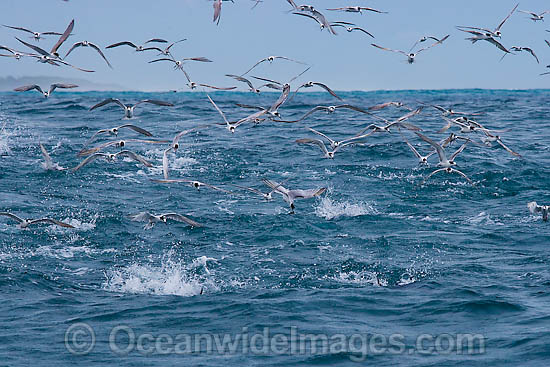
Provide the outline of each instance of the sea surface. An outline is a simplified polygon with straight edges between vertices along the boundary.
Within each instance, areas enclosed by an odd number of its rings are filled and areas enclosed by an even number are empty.
[[[460,111],[484,113],[474,118],[488,128],[503,130],[502,141],[523,156],[517,159],[498,146],[470,145],[457,157],[458,167],[476,183],[472,185],[458,175],[439,174],[422,183],[438,161],[434,154],[430,167],[421,167],[397,131],[370,136],[363,145],[344,147],[333,160],[323,158],[320,148],[295,144],[297,138],[316,137],[305,128],[310,126],[340,140],[377,121],[354,111],[318,112],[297,125],[268,122],[241,125],[233,135],[221,125],[183,136],[178,154],[169,154],[170,177],[197,180],[233,191],[234,195],[202,187],[199,191],[185,184],[159,184],[150,180],[162,178],[162,154],[167,145],[135,144],[127,147],[154,163],[151,169],[125,158],[110,163],[99,159],[76,172],[44,170],[39,141],[61,167],[75,167],[81,160],[76,154],[95,131],[131,122],[152,132],[155,139],[171,140],[177,132],[202,124],[223,122],[203,93],[54,93],[48,100],[35,93],[0,93],[0,209],[28,218],[51,217],[70,223],[75,229],[40,225],[21,230],[7,217],[0,217],[0,365],[17,366],[115,365],[120,366],[339,366],[360,365],[397,366],[547,366],[550,358],[550,225],[526,210],[528,201],[550,204],[550,91],[446,90],[442,91],[357,92],[340,93],[347,103],[364,108],[388,101],[400,101],[415,109],[421,102],[442,105]],[[297,201],[293,216],[279,194],[270,202],[229,184],[248,186],[267,192],[262,178],[285,182],[286,187],[303,189],[327,187],[326,193],[315,199]],[[209,94],[233,122],[248,114],[234,103],[270,105],[278,98],[278,93],[216,93]],[[279,109],[284,119],[295,119],[317,105],[341,104],[326,93],[302,93]],[[149,231],[127,217],[140,211],[182,213],[205,226],[197,229],[178,222],[160,223]],[[137,107],[134,120],[120,120],[124,113],[116,104],[88,112],[89,107],[109,96],[130,103],[147,98],[174,102],[173,109],[144,104]],[[409,120],[437,141],[447,136],[436,132],[446,124],[430,107]],[[408,131],[403,133],[423,155],[431,148]],[[392,107],[378,113],[391,121],[408,111]],[[134,132],[122,129],[118,138],[143,138]],[[472,336],[473,349],[458,340],[466,335]],[[234,349],[219,344],[225,340],[239,342]],[[106,136],[91,145],[114,139]]]

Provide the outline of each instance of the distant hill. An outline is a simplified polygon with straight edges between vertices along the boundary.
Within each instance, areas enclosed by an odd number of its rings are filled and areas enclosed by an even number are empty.
[[[76,84],[80,87],[73,90],[75,91],[122,91],[128,89],[119,85],[113,84],[106,84],[93,82],[85,79],[75,78],[43,76],[37,76],[15,77],[9,76],[7,77],[0,77],[0,91],[10,91],[17,87],[32,84],[37,84],[43,87],[47,87],[51,84],[56,83],[71,83]]]

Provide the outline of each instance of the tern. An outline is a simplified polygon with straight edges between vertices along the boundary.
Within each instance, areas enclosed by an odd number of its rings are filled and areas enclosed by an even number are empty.
[[[260,89],[255,88],[250,80],[241,76],[230,74],[226,74],[226,76],[234,79],[240,82],[245,83],[248,85],[250,91],[254,93],[260,93]]]
[[[318,82],[310,81],[299,86],[295,91],[293,97],[294,97],[301,88],[311,88],[315,86],[319,86],[325,90],[334,97],[340,100],[344,100],[336,94],[333,90],[326,85],[322,83]]]
[[[550,206],[546,205],[539,205],[535,202],[528,202],[527,206],[529,210],[532,214],[541,213],[543,221],[548,221],[548,215],[550,210]]]
[[[221,13],[222,3],[224,1],[230,1],[233,3],[235,2],[232,0],[214,0],[213,6],[214,10],[213,21],[214,22],[218,25],[220,21],[221,17]]]
[[[112,66],[104,54],[101,50],[100,47],[93,43],[85,40],[84,41],[78,42],[73,44],[73,45],[66,54],[63,59],[66,59],[72,51],[79,47],[90,47],[94,49],[100,55],[110,68],[112,68]]]
[[[144,51],[151,50],[155,50],[161,53],[158,54],[161,55],[172,57],[170,50],[174,45],[187,40],[188,39],[182,39],[174,42],[173,42],[169,45],[163,49],[160,48],[155,46],[149,47],[144,48]]]
[[[131,119],[134,115],[134,111],[135,107],[141,104],[146,103],[152,104],[160,106],[172,107],[175,106],[171,103],[163,101],[155,100],[148,99],[140,101],[133,105],[126,105],[118,99],[114,98],[108,98],[103,101],[91,107],[89,110],[90,111],[108,104],[114,103],[118,105],[124,109],[124,119]]]
[[[545,11],[537,14],[537,13],[529,11],[519,10],[518,10],[519,12],[524,13],[530,15],[530,18],[528,18],[534,21],[534,22],[539,21],[544,21],[544,18],[545,14],[550,13],[549,9]]]
[[[490,35],[492,37],[501,38],[502,34],[501,29],[504,24],[512,15],[516,10],[519,5],[519,2],[512,10],[494,30],[492,30],[485,28],[474,27],[462,26],[457,26],[457,28],[470,29],[474,30],[483,31],[483,33]]]
[[[2,25],[5,27],[26,32],[32,34],[34,39],[38,41],[43,38],[42,37],[42,36],[53,35],[59,36],[63,35],[61,33],[53,32],[36,32],[26,28],[22,27],[17,27],[5,25]]]
[[[270,64],[274,61],[278,59],[290,61],[296,63],[303,65],[307,65],[305,63],[283,56],[269,56],[267,57],[262,59],[257,62],[249,69],[244,73],[240,75],[243,76],[247,74],[259,65],[266,61],[270,63]]]
[[[357,6],[348,6],[344,7],[327,9],[325,10],[332,11],[340,11],[358,13],[362,14],[363,11],[367,11],[384,14],[387,14],[387,12],[382,11],[375,9],[367,7]]]
[[[291,210],[289,214],[294,214],[295,206],[294,201],[298,199],[308,199],[313,198],[319,196],[324,193],[327,189],[325,187],[313,189],[303,190],[290,190],[286,188],[279,183],[270,180],[264,179],[263,182],[269,187],[274,190],[278,193],[282,195],[283,199],[289,204]]]
[[[174,63],[174,69],[178,69],[183,70],[183,66],[186,61],[210,62],[212,62],[211,60],[205,57],[192,57],[190,58],[185,58],[181,60],[176,60],[172,58],[162,58],[149,61],[149,63],[155,63],[161,61],[166,61]]]
[[[335,149],[339,147],[344,144],[348,145],[348,143],[352,142],[356,142],[370,135],[371,134],[367,134],[362,136],[358,136],[356,135],[346,139],[340,141],[336,141],[332,139],[326,135],[312,128],[308,127],[307,128],[307,129],[315,134],[320,136],[326,139],[329,143],[331,148]]]
[[[147,144],[164,144],[170,142],[167,140],[153,140],[131,139],[125,140],[116,140],[107,142],[99,146],[87,149],[85,148],[78,152],[78,156],[87,156],[98,152],[105,148],[113,146],[115,147],[122,148],[127,147],[128,143]]]
[[[313,9],[310,14],[303,13],[299,12],[293,12],[293,14],[307,17],[314,20],[320,25],[320,29],[323,30],[326,28],[331,34],[335,35],[337,34],[334,30],[332,26],[321,13],[311,7],[311,9]]]
[[[168,179],[168,173],[169,171],[167,154],[170,152],[176,153],[180,147],[179,140],[184,136],[190,133],[198,130],[203,128],[207,128],[211,125],[200,125],[196,127],[186,130],[180,132],[174,137],[172,141],[171,146],[163,151],[163,175],[164,179]]]
[[[237,122],[233,123],[229,122],[222,110],[221,110],[211,98],[208,94],[207,97],[211,103],[223,119],[226,127],[231,133],[234,133],[236,129],[242,122]]]
[[[22,86],[14,89],[14,91],[20,92],[24,92],[35,89],[36,90],[41,93],[44,97],[44,98],[48,98],[57,88],[65,89],[69,89],[78,87],[78,85],[72,84],[55,83],[55,84],[50,85],[49,89],[45,91],[39,86],[35,84],[31,85]]]
[[[414,125],[406,122],[405,121],[414,116],[420,113],[423,109],[423,107],[420,107],[415,110],[408,113],[391,122],[383,118],[373,114],[370,114],[371,116],[379,119],[386,123],[386,125],[382,126],[371,124],[361,130],[356,136],[363,135],[366,131],[371,130],[372,133],[381,132],[386,132],[391,133],[390,129],[393,127],[405,128],[405,129],[413,131],[421,131],[421,129]]]
[[[473,30],[466,30],[458,28],[460,29],[458,30],[468,33],[472,35],[472,37],[466,38],[466,40],[470,40],[472,43],[476,43],[478,41],[483,40],[488,42],[492,44],[501,50],[506,53],[510,53],[510,51],[498,41],[490,34],[479,31]]]
[[[486,137],[483,139],[484,143],[490,146],[492,142],[496,142],[497,143],[501,146],[508,152],[512,155],[517,157],[521,157],[521,155],[511,149],[503,143],[500,136],[498,135],[493,135],[490,133],[486,131],[483,132],[486,134]]]
[[[372,106],[366,109],[369,111],[376,111],[384,109],[391,106],[398,107],[396,108],[404,107],[404,104],[401,102],[393,101],[389,101],[391,102],[387,102],[373,106]]]
[[[77,166],[71,169],[72,173],[76,171],[88,164],[98,159],[99,158],[103,158],[108,161],[112,162],[116,161],[117,157],[121,156],[130,158],[133,160],[141,163],[147,167],[152,167],[151,163],[141,156],[131,151],[127,150],[125,150],[112,154],[96,153],[91,155],[86,158]]]
[[[169,43],[166,40],[157,38],[153,38],[146,41],[145,41],[143,45],[136,45],[133,43],[129,41],[124,41],[112,44],[105,47],[107,49],[115,48],[121,46],[128,46],[134,48],[136,52],[142,52],[146,50],[146,46],[144,45],[151,43]],[[149,48],[150,51],[153,48]]]
[[[185,216],[175,213],[168,213],[156,215],[152,214],[148,212],[140,212],[140,213],[128,216],[130,220],[138,222],[147,222],[143,228],[147,230],[153,228],[156,223],[160,222],[167,223],[168,219],[176,221],[186,223],[192,227],[202,227],[202,225],[196,222]]]
[[[300,118],[298,120],[288,121],[280,120],[276,120],[279,122],[290,123],[294,123],[301,122],[309,116],[317,111],[325,111],[330,114],[331,114],[340,109],[349,109],[358,112],[373,116],[375,116],[369,112],[358,107],[347,104],[342,105],[324,106],[317,106],[312,109]]]
[[[332,23],[331,26],[334,27],[341,27],[345,28],[347,32],[360,31],[364,33],[373,38],[375,38],[371,33],[364,29],[360,27],[356,26],[347,25],[342,23]]]
[[[11,54],[5,55],[7,54],[0,54],[0,56],[7,57],[12,57],[16,59],[16,60],[20,60],[22,56],[23,57],[26,56],[30,56],[30,54],[19,51],[9,48],[5,46],[0,45],[0,50],[4,50],[9,52]]]
[[[522,51],[526,51],[532,55],[538,63],[540,63],[538,58],[532,49],[528,47],[524,47],[514,46],[510,48],[511,51],[522,52]],[[502,60],[508,53],[504,53],[501,59]]]
[[[46,149],[41,142],[40,144],[39,142],[39,146],[44,159],[44,161],[42,164],[42,166],[45,170],[60,171],[66,170],[66,168],[60,166],[56,163],[53,162],[49,154]]]
[[[319,139],[313,139],[307,138],[297,139],[295,142],[299,144],[310,144],[317,145],[321,149],[324,154],[324,158],[330,159],[334,159],[334,157],[337,151],[345,146],[358,143],[358,139],[365,138],[371,134],[367,134],[365,135],[356,137],[349,139],[352,141],[342,142],[336,142],[331,139],[331,146],[336,145],[330,152],[327,148],[324,142]],[[329,139],[324,133],[323,136]],[[319,135],[322,133],[315,132]]]
[[[58,49],[67,39],[71,34],[74,27],[74,18],[68,26],[63,34],[59,34],[60,36],[59,40],[58,40],[49,53],[42,49],[36,46],[27,43],[21,40],[16,37],[17,40],[25,45],[30,48],[44,56],[48,56],[50,58],[55,59],[59,59]]]
[[[0,212],[0,216],[5,216],[10,218],[18,222],[18,226],[22,229],[26,228],[30,225],[42,223],[47,223],[59,226],[66,228],[76,228],[69,224],[53,219],[49,218],[31,219],[23,219],[11,213],[7,212]]]
[[[432,150],[432,152],[427,155],[423,156],[419,153],[415,147],[409,142],[403,134],[399,131],[400,134],[403,139],[407,145],[413,153],[418,159],[418,163],[422,165],[427,165],[429,157],[436,153],[436,150]]]
[[[273,199],[272,194],[276,192],[276,188],[267,193],[265,193],[259,190],[252,188],[235,184],[229,184],[233,186],[244,190],[247,190],[258,195],[264,199],[265,200],[269,201]],[[287,182],[290,178],[287,178],[287,179],[281,182],[277,187]]]
[[[84,145],[85,146],[89,145],[92,141],[94,141],[97,136],[101,134],[108,134],[114,136],[118,136],[118,134],[120,130],[125,128],[130,129],[138,133],[152,138],[153,134],[146,130],[134,125],[130,124],[125,124],[123,125],[107,129],[103,129],[99,130],[92,135]]]
[[[422,48],[415,52],[412,52],[412,49],[408,52],[403,51],[399,50],[395,50],[383,47],[373,43],[374,44],[370,44],[375,47],[383,50],[402,54],[406,56],[407,58],[407,63],[412,64],[416,61],[416,57],[419,53],[427,50],[444,42],[449,36],[450,35],[446,35],[445,37],[429,46],[424,48]]]
[[[232,192],[216,186],[195,180],[183,179],[151,179],[152,182],[163,183],[186,183],[190,186],[198,190],[202,187],[207,187],[213,190],[223,192],[227,194],[235,194]]]
[[[444,168],[451,168],[452,166],[456,166],[456,162],[454,160],[465,148],[469,142],[467,141],[455,152],[448,159],[444,149],[441,144],[438,143],[418,132],[415,132],[416,135],[426,142],[431,145],[436,149],[439,159],[438,166]]]

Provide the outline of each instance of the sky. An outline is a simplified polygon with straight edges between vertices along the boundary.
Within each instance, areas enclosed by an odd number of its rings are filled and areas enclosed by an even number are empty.
[[[550,76],[539,76],[550,62],[550,48],[544,42],[545,38],[550,40],[550,25],[529,20],[527,14],[515,13],[503,27],[502,43],[507,47],[516,46],[531,47],[540,59],[540,65],[527,53],[506,56],[501,62],[502,52],[487,42],[472,44],[466,40],[466,34],[457,30],[456,24],[495,28],[515,5],[517,0],[306,0],[309,4],[322,11],[329,21],[351,21],[376,36],[374,40],[360,32],[349,33],[341,28],[336,36],[321,30],[313,20],[291,14],[287,0],[265,0],[252,10],[253,0],[224,1],[219,26],[212,22],[213,10],[212,1],[204,0],[56,0],[2,0],[1,24],[26,27],[34,30],[63,32],[71,20],[75,19],[74,33],[61,49],[63,56],[74,42],[87,40],[104,47],[112,43],[128,40],[138,44],[155,36],[171,41],[188,38],[171,49],[176,58],[205,56],[213,63],[189,63],[184,66],[195,82],[221,86],[239,85],[224,74],[242,74],[257,61],[270,55],[279,55],[302,61],[313,66],[301,80],[322,82],[337,90],[457,89],[464,88],[522,89],[550,87]],[[89,75],[69,68],[38,63],[32,59],[16,60],[9,58],[0,58],[0,77],[54,76],[60,79],[85,78],[95,82],[120,85],[128,90],[156,91],[184,89],[186,80],[182,72],[174,69],[169,63],[148,64],[157,56],[155,52],[136,53],[128,46],[103,51],[115,68],[110,70],[96,52],[89,48],[78,48],[65,60],[75,65],[97,71]],[[407,50],[423,35],[441,37],[449,34],[449,40],[419,55],[415,64],[406,64],[404,56],[371,47],[373,42],[388,48]],[[285,82],[301,72],[305,66],[279,59],[272,64],[264,63],[251,74]],[[29,35],[0,26],[0,45],[26,50],[14,37],[30,41]],[[389,14],[331,12],[323,9],[353,5],[369,6],[384,11]],[[546,0],[522,0],[518,9],[542,12],[550,6]],[[40,41],[38,45],[49,50],[56,41],[55,36]]]

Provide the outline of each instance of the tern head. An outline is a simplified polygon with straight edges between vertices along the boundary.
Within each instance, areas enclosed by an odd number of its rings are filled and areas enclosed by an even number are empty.
[[[329,106],[327,110],[329,113],[333,113],[336,109],[336,106]]]
[[[234,133],[236,128],[236,127],[232,125],[228,127],[229,131],[232,133]]]
[[[116,146],[121,148],[125,146],[125,142],[126,141],[122,140],[118,142],[117,142]]]
[[[420,159],[420,163],[423,164],[427,164],[428,162],[428,161],[427,157],[421,157]]]
[[[330,152],[329,153],[328,151],[327,156],[329,159],[333,159],[334,157],[334,151]]]
[[[89,42],[85,40],[86,41],[82,41],[82,46],[86,46],[85,47],[89,45]]]
[[[118,128],[112,128],[110,131],[111,134],[116,135],[118,134]]]
[[[174,152],[178,150],[179,148],[179,143],[175,143],[175,145],[174,143],[172,147],[174,151]]]
[[[200,183],[196,181],[194,181],[193,183],[192,181],[192,186],[196,188],[197,189],[201,188],[200,187]]]
[[[167,223],[167,219],[165,215],[161,215],[159,218],[162,222]]]
[[[272,62],[275,60],[275,56],[269,56],[268,58],[267,56],[267,61],[271,63]]]

